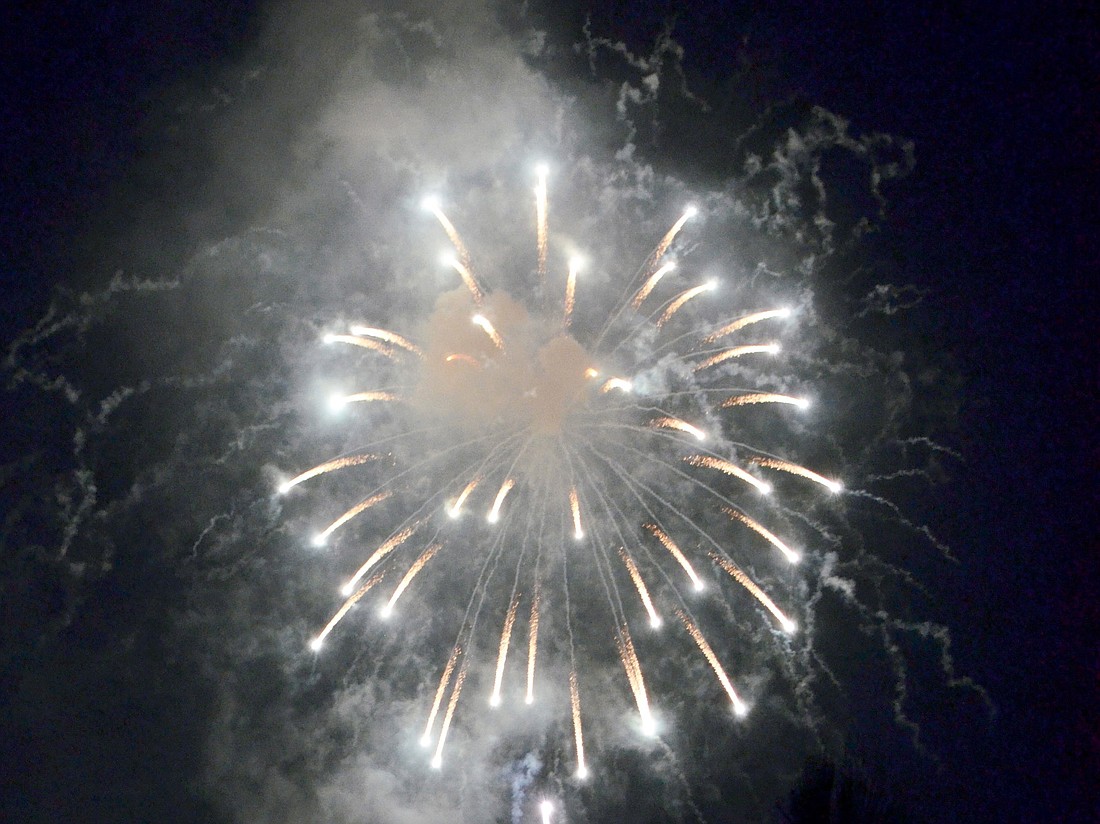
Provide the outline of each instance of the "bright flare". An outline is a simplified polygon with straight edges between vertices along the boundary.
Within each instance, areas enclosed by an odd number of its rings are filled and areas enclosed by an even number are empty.
[[[607,393],[613,390],[617,389],[621,391],[629,393],[633,390],[633,385],[631,381],[616,377],[606,381],[601,388],[601,393]]]
[[[394,493],[386,491],[369,497],[348,510],[340,516],[321,532],[314,537],[312,542],[316,546],[323,546],[335,531],[364,511],[389,498]]]
[[[579,540],[584,539],[584,532],[582,527],[578,495],[576,487],[572,487],[569,496],[574,529],[574,539]]]
[[[764,458],[754,458],[753,463],[760,466],[786,472],[812,481],[827,488],[830,492],[837,494],[843,490],[843,485],[838,481],[827,478],[809,469],[780,459]]]
[[[742,317],[717,330],[703,338],[703,343],[712,343],[745,327],[762,321],[774,318],[787,318],[792,314],[790,308],[780,308],[753,313]]]
[[[496,523],[499,519],[500,510],[505,498],[513,487],[515,483],[514,479],[508,478],[502,484],[494,500],[492,507],[486,517],[487,521],[491,523]]]
[[[714,291],[717,287],[717,282],[712,280],[697,286],[685,290],[672,300],[667,307],[656,323],[658,329],[662,326],[681,308],[690,300],[699,295],[707,292]]]
[[[503,340],[495,328],[489,320],[481,314],[472,316],[471,321],[485,332],[490,338],[498,350],[504,350],[504,345]]]
[[[540,812],[542,819],[542,824],[551,824],[551,818],[553,811],[553,804],[547,800],[543,800],[539,806]]]
[[[682,610],[676,610],[677,614],[712,668],[731,701],[735,714],[740,717],[747,713],[747,707],[738,695],[712,649],[698,628]]]
[[[646,735],[654,735],[656,731],[656,726],[650,710],[641,667],[630,635],[627,627],[624,623],[618,630],[616,637],[616,643],[624,669],[638,708],[643,730]]]
[[[321,464],[306,471],[281,484],[278,489],[280,494],[285,494],[294,487],[303,482],[335,470],[363,464],[375,460],[380,460],[382,456],[371,454],[363,454],[335,459]]]
[[[432,728],[458,658],[462,652],[461,647],[456,645],[453,650],[442,674],[421,740],[421,745],[427,748],[430,744]]]
[[[775,546],[787,559],[791,563],[798,563],[801,559],[800,555],[791,549],[779,538],[756,521],[743,513],[730,507],[723,506],[723,511],[731,518],[749,527]]]
[[[782,612],[774,603],[767,594],[762,591],[740,568],[729,559],[712,550],[709,555],[732,577],[760,602],[777,620],[788,634],[795,632],[797,625]]]
[[[420,357],[424,355],[423,351],[417,346],[402,336],[388,330],[357,325],[352,325],[350,328],[352,335],[378,339],[400,347]]]
[[[519,601],[518,593],[511,601],[502,631],[498,652],[498,656],[493,689],[490,700],[490,706],[499,706],[501,699],[501,687],[510,639]]]
[[[661,620],[656,611],[647,588],[633,559],[624,548],[620,547],[619,554],[638,592],[640,598],[649,616],[651,627],[658,628],[661,624]]]
[[[692,371],[697,373],[703,370],[723,363],[731,359],[750,354],[770,354],[774,355],[779,353],[780,347],[778,343],[769,343],[767,344],[753,344],[734,347],[725,350],[705,360],[694,365]]]
[[[683,569],[690,579],[696,592],[703,589],[703,584],[697,575],[689,561],[683,554],[677,545],[657,524],[647,523],[643,527],[652,534],[670,553]]]
[[[333,397],[332,404],[335,409],[351,403],[372,402],[394,402],[401,399],[395,394],[385,391],[366,391],[344,395],[338,395]]]
[[[787,404],[796,406],[801,409],[809,408],[810,403],[807,399],[780,394],[759,392],[761,393],[750,393],[729,397],[720,404],[720,408],[729,408],[740,406],[759,404]]]
[[[440,223],[456,251],[460,262],[465,269],[469,272],[470,262],[470,256],[460,236],[452,223],[441,210],[439,200],[434,198],[425,198],[422,202],[423,207],[432,213]]]
[[[692,466],[715,469],[749,484],[755,488],[762,494],[769,494],[772,490],[771,485],[759,479],[728,461],[710,456],[699,455],[685,456],[683,460]]]
[[[650,421],[649,425],[656,428],[663,428],[670,429],[686,433],[691,435],[699,441],[705,441],[707,437],[706,433],[699,428],[693,425],[674,417],[660,417]]]
[[[650,294],[664,276],[664,275],[676,268],[674,262],[669,262],[659,267],[646,281],[633,298],[631,302],[631,308],[637,310]]]
[[[468,497],[478,485],[482,479],[481,476],[475,476],[465,487],[448,510],[449,515],[452,519],[460,517],[461,512],[461,508]]]
[[[378,352],[391,359],[395,358],[396,354],[393,348],[385,345],[376,340],[373,340],[366,337],[360,337],[353,334],[349,335],[330,333],[323,336],[322,340],[325,344],[342,343],[353,345],[372,350]]]
[[[359,600],[377,584],[383,579],[383,573],[379,572],[366,581],[352,596],[348,598],[323,629],[310,643],[310,647],[315,651],[320,650],[325,639],[340,621],[355,604]]]
[[[442,763],[442,753],[447,735],[459,698],[466,675],[466,666],[465,661],[462,668],[458,674],[450,698],[441,729],[434,756],[431,763],[434,768],[439,769]]]

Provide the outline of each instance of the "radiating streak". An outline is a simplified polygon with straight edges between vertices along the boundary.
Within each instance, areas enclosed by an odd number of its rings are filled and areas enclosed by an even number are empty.
[[[676,267],[674,262],[669,262],[659,267],[646,281],[633,298],[631,302],[631,308],[637,310],[650,294],[665,274],[672,270]]]
[[[718,365],[727,361],[744,355],[761,353],[775,355],[780,351],[779,343],[744,345],[730,348],[694,365],[692,371],[696,373],[708,368]]]
[[[779,538],[756,521],[743,513],[728,506],[722,506],[723,511],[732,519],[738,521],[759,534],[774,546],[792,563],[798,563],[801,559],[800,555],[791,549]]]
[[[569,266],[565,292],[564,307],[563,328],[568,329],[571,323],[571,318],[575,304],[575,297],[576,277],[579,266],[579,262],[575,257],[569,260]]]
[[[395,345],[421,357],[424,355],[423,350],[404,337],[388,330],[357,325],[351,325],[350,330],[353,335],[362,336],[370,338],[376,338]]]
[[[737,466],[726,460],[704,455],[690,455],[682,459],[691,466],[715,469],[750,484],[763,494],[769,494],[772,490],[771,485],[759,479]]]
[[[364,511],[389,498],[393,493],[389,491],[384,491],[369,497],[360,502],[341,515],[321,532],[314,537],[313,544],[317,546],[324,545],[332,533]]]
[[[780,610],[767,594],[763,592],[755,582],[735,564],[729,559],[712,550],[709,555],[715,561],[733,578],[761,603],[777,620],[787,633],[792,633],[797,629],[797,625]]]
[[[471,294],[476,304],[480,306],[483,300],[483,293],[479,286],[468,265],[456,258],[450,258],[447,262],[458,272],[468,290]]]
[[[674,239],[686,222],[697,214],[698,210],[693,206],[689,206],[685,210],[682,215],[670,229],[662,239],[654,251],[651,256],[651,264],[656,265],[666,252]]]
[[[493,325],[487,318],[479,314],[472,317],[472,322],[484,331],[492,341],[498,350],[504,350],[504,345],[503,340]]]
[[[382,580],[384,573],[380,572],[370,578],[351,596],[345,602],[316,637],[311,641],[309,646],[315,651],[320,650],[325,639],[340,621],[355,604],[359,600],[377,584]]]
[[[427,747],[430,743],[432,729],[457,660],[462,651],[461,646],[456,644],[442,674],[421,740],[421,745]]]
[[[547,213],[548,209],[547,186],[548,169],[544,166],[540,166],[537,170],[537,183],[534,191],[536,198],[536,219],[538,272],[541,282],[545,280],[547,270],[548,224]]]
[[[768,319],[790,317],[791,311],[788,307],[761,311],[744,316],[724,326],[703,338],[703,343],[712,343],[745,327]]]
[[[646,523],[642,527],[650,532],[669,552],[680,565],[688,576],[697,591],[703,589],[703,584],[694,570],[690,562],[683,554],[675,542],[655,523]]]
[[[655,727],[649,705],[640,663],[627,627],[624,623],[618,629],[616,636],[616,643],[624,669],[638,708],[644,732],[648,735],[655,733]]]
[[[395,402],[401,400],[399,396],[391,392],[385,391],[366,391],[340,396],[336,399],[340,405],[359,402]]]
[[[387,555],[406,541],[415,533],[423,521],[418,521],[396,533],[379,546],[376,550],[348,581],[342,589],[343,594],[348,595],[362,576]]]
[[[299,484],[316,477],[338,469],[359,465],[376,460],[380,460],[383,456],[375,454],[363,454],[352,456],[344,457],[331,460],[311,468],[283,483],[279,486],[278,491],[283,494]]]
[[[351,335],[330,333],[325,335],[322,340],[325,344],[342,343],[353,345],[381,353],[387,358],[394,359],[396,354],[393,348],[385,345],[377,340],[373,340],[367,337],[363,337],[352,334]]]
[[[451,518],[456,518],[460,515],[462,506],[468,497],[481,482],[483,476],[477,475],[470,480],[456,499],[453,505],[449,508],[448,513]]]
[[[464,268],[469,270],[470,262],[470,256],[461,238],[456,229],[437,204],[429,202],[424,205],[432,212],[443,228],[455,249]]]
[[[809,407],[809,401],[805,399],[781,394],[757,392],[732,396],[721,402],[720,407],[724,409],[739,406],[758,404],[787,404],[796,406],[803,410]]]
[[[619,554],[638,592],[640,598],[649,616],[651,626],[655,628],[661,626],[661,620],[656,611],[647,588],[633,559],[624,548],[620,546]]]
[[[493,689],[490,700],[490,706],[499,706],[501,700],[500,693],[510,639],[519,601],[518,593],[510,603],[501,635]]]
[[[670,429],[686,433],[691,435],[700,441],[706,440],[706,433],[699,428],[680,419],[669,416],[652,419],[648,425],[652,427]]]
[[[438,552],[443,547],[442,543],[438,542],[430,545],[421,555],[408,570],[391,596],[390,600],[383,609],[383,615],[388,616],[392,611],[394,606],[400,597],[415,577],[423,568]]]
[[[787,461],[772,458],[756,457],[751,460],[756,465],[781,471],[805,478],[825,487],[835,494],[841,492],[843,487],[840,482],[825,477],[809,469]]]
[[[588,772],[585,759],[584,750],[580,700],[577,676],[575,669],[570,672],[570,692],[577,762],[576,776],[582,779],[587,777]]]
[[[473,357],[467,354],[461,353],[450,353],[445,356],[444,360],[446,363],[461,362],[476,368],[480,368],[480,363]]]
[[[441,728],[440,735],[432,762],[432,766],[437,769],[441,767],[442,759],[442,753],[448,731],[466,676],[466,666],[465,661],[456,678]]]
[[[709,281],[694,287],[690,288],[682,292],[671,301],[656,323],[658,329],[665,324],[683,305],[696,296],[715,289],[716,285],[714,281]]]
[[[494,500],[494,502],[487,516],[487,520],[491,523],[496,523],[499,519],[499,513],[505,498],[516,482],[513,478],[507,478],[502,484]]]
[[[684,612],[678,609],[676,613],[712,668],[731,701],[735,712],[739,716],[743,716],[747,711],[747,707],[736,692],[713,650],[698,628]]]
[[[600,390],[601,393],[607,393],[616,389],[626,392],[631,392],[633,388],[632,382],[626,379],[615,377],[608,380],[603,384]]]
[[[541,597],[540,590],[536,582],[536,584],[529,617],[528,634],[527,685],[525,703],[529,705],[534,702],[534,681],[536,665],[538,637],[540,601]]]
[[[574,529],[574,538],[580,541],[584,536],[584,532],[582,527],[580,510],[579,499],[576,487],[572,487],[569,494],[570,504]]]

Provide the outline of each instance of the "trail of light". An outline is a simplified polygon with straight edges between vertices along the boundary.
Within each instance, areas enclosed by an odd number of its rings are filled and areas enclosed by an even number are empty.
[[[443,228],[456,251],[463,266],[468,270],[470,265],[470,256],[462,240],[455,227],[442,211],[438,204],[432,201],[427,201],[424,205],[432,212]]]
[[[472,316],[472,322],[484,331],[490,338],[498,350],[504,350],[504,345],[503,340],[491,322],[481,314]]]
[[[501,687],[510,639],[519,601],[518,593],[512,600],[509,606],[502,632],[498,652],[498,656],[493,689],[490,700],[490,706],[497,707],[501,702]]]
[[[651,626],[657,629],[661,624],[661,620],[654,607],[647,588],[633,559],[624,548],[620,547],[619,554],[638,592],[640,598],[649,616]]]
[[[334,459],[311,468],[281,484],[278,489],[279,493],[284,494],[294,487],[303,482],[335,470],[363,464],[375,460],[380,460],[383,456],[372,454],[364,454]]]
[[[424,355],[423,350],[402,336],[391,331],[382,329],[357,325],[351,325],[350,330],[353,335],[364,336],[370,338],[377,338],[405,349],[408,351],[421,357]]]
[[[700,590],[704,587],[689,561],[683,554],[677,545],[657,524],[647,523],[642,526],[653,535],[670,553],[683,569],[690,579],[696,591]]]
[[[364,511],[389,498],[394,493],[387,491],[368,497],[341,515],[321,532],[314,536],[312,543],[316,546],[323,546],[332,533]]]
[[[536,198],[537,249],[538,271],[541,282],[545,280],[547,270],[548,224],[547,214],[548,208],[547,181],[548,169],[544,166],[539,166],[537,170],[537,183],[534,190]]]
[[[423,568],[437,553],[442,547],[443,543],[433,543],[427,548],[408,570],[391,596],[389,601],[382,611],[383,617],[387,617],[392,613],[393,607],[415,577]]]
[[[334,404],[341,406],[351,403],[364,402],[395,402],[401,400],[396,394],[385,391],[367,391],[334,397]]]
[[[662,239],[654,251],[651,257],[652,265],[656,265],[666,252],[674,239],[687,221],[697,215],[698,211],[694,206],[690,206],[685,209],[682,215],[670,229]]]
[[[582,527],[578,493],[576,488],[572,486],[569,496],[573,522],[574,528],[574,538],[580,541],[584,536],[584,532]]]
[[[707,436],[703,430],[678,418],[668,416],[654,419],[649,422],[651,427],[670,429],[686,433],[691,435],[700,441],[706,440]]]
[[[658,329],[662,326],[684,305],[690,300],[695,297],[706,292],[712,291],[717,288],[716,282],[712,281],[707,282],[691,288],[684,291],[671,301],[656,323]]]
[[[787,633],[793,633],[798,626],[779,609],[767,594],[763,592],[755,582],[735,564],[727,558],[712,550],[709,555],[715,561],[732,577],[760,602],[777,620]]]
[[[323,629],[309,644],[310,648],[316,651],[320,650],[325,639],[340,621],[355,604],[359,600],[377,584],[382,580],[384,573],[379,572],[367,580],[352,596],[348,598]]]
[[[737,716],[744,716],[747,712],[747,707],[737,694],[717,657],[699,629],[683,611],[675,610],[678,616],[712,668],[730,699],[732,703],[734,711]]]
[[[843,488],[842,484],[835,480],[829,479],[807,468],[779,459],[758,457],[752,459],[753,464],[785,472],[808,479],[826,488],[834,494],[839,493]]]
[[[325,344],[340,343],[344,343],[372,350],[378,352],[391,359],[396,358],[396,353],[392,347],[386,346],[378,341],[367,338],[354,335],[337,334],[331,333],[323,336],[322,340]]]
[[[750,393],[729,397],[720,404],[721,409],[757,404],[787,404],[796,406],[802,409],[808,408],[810,404],[807,399],[773,393]]]
[[[483,477],[479,475],[471,479],[456,499],[453,505],[449,508],[448,513],[451,518],[457,518],[461,513],[461,508],[468,497],[479,484]]]
[[[440,769],[442,762],[442,753],[447,735],[459,698],[466,676],[466,666],[465,661],[456,678],[441,728],[440,735],[432,762],[433,768]]]
[[[473,357],[467,354],[461,353],[451,353],[445,356],[444,360],[446,363],[459,362],[469,365],[475,368],[480,368],[480,363]]]
[[[789,562],[798,563],[801,559],[799,554],[788,547],[783,541],[752,518],[728,506],[722,506],[723,511],[732,519],[740,522],[756,532],[782,552]]]
[[[772,318],[785,318],[791,316],[791,311],[788,307],[768,310],[753,313],[738,319],[708,335],[702,339],[704,343],[712,343],[745,327]]]
[[[468,265],[456,258],[451,257],[447,261],[460,275],[464,284],[473,297],[476,304],[480,306],[483,300],[483,294],[479,286]]]
[[[387,555],[410,538],[424,521],[418,521],[396,533],[379,546],[376,550],[348,581],[342,589],[343,594],[348,595],[362,576],[366,574],[370,569]]]
[[[738,346],[727,349],[705,360],[694,365],[692,371],[696,373],[708,368],[718,365],[727,361],[744,355],[762,353],[776,355],[780,350],[779,343],[770,343],[768,344],[755,344]]]
[[[576,277],[580,264],[579,259],[573,258],[569,262],[569,266],[565,294],[564,307],[563,328],[568,329],[571,323],[571,317],[575,304],[575,297]]]
[[[601,393],[607,393],[613,390],[617,389],[628,393],[632,391],[633,385],[631,381],[624,379],[615,377],[608,380],[603,384],[600,390]]]
[[[431,732],[445,693],[458,658],[462,651],[461,646],[456,645],[453,649],[450,657],[443,671],[420,743],[424,747],[430,746]]]
[[[650,294],[665,274],[672,270],[676,267],[674,262],[669,262],[659,267],[645,282],[635,295],[631,302],[631,308],[637,310]]]
[[[540,590],[537,583],[531,606],[528,629],[527,687],[526,691],[525,703],[529,705],[534,702],[534,681],[536,664],[539,622],[540,598]]]
[[[710,456],[698,455],[693,455],[682,458],[685,462],[693,466],[698,467],[715,469],[750,484],[763,494],[769,494],[772,490],[771,485],[759,479],[728,461]]]
[[[494,500],[494,502],[487,516],[487,521],[491,523],[496,523],[499,519],[499,515],[501,507],[505,498],[516,482],[511,478],[507,478],[502,484]]]
[[[542,824],[551,824],[551,818],[553,811],[553,805],[549,800],[544,800],[540,803],[539,807],[542,819]]]
[[[643,730],[647,736],[656,733],[655,725],[650,709],[640,663],[627,627],[624,623],[618,630],[616,637],[616,644],[633,694],[638,708]]]
[[[581,716],[581,706],[576,671],[572,670],[570,674],[570,692],[577,762],[576,776],[581,779],[587,778],[588,772],[584,753],[583,734]]]

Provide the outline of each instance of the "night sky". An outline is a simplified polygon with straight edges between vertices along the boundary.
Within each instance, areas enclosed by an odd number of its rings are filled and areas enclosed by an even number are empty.
[[[3,11],[0,113],[0,333],[4,337],[0,560],[0,740],[3,744],[0,820],[33,822],[533,821],[539,792],[563,799],[570,821],[777,821],[807,761],[828,757],[916,821],[1089,821],[1097,817],[1098,670],[1095,303],[1098,32],[1082,7],[1016,11],[1000,4],[865,4],[841,12],[737,4],[385,3],[114,3],[108,11],[63,1]],[[765,634],[728,644],[768,686],[743,735],[696,707],[709,693],[695,685],[664,703],[683,718],[664,755],[613,737],[593,745],[599,775],[581,790],[569,778],[570,734],[561,717],[462,743],[467,764],[439,778],[403,763],[400,724],[439,667],[434,623],[380,641],[357,629],[320,662],[301,652],[306,634],[332,607],[320,567],[301,551],[301,529],[317,520],[307,495],[282,505],[270,494],[277,470],[312,465],[351,446],[355,436],[315,426],[310,398],[341,361],[316,352],[317,331],[341,317],[375,311],[399,327],[441,290],[423,228],[407,228],[425,186],[444,186],[455,222],[481,241],[515,196],[530,197],[526,175],[536,155],[576,164],[560,208],[570,229],[642,258],[687,193],[714,208],[691,254],[735,266],[731,245],[775,270],[737,295],[775,292],[813,307],[798,371],[815,378],[831,405],[829,434],[796,431],[809,451],[879,481],[861,485],[897,504],[899,517],[854,500],[841,518],[808,504],[807,523],[827,523],[850,570],[831,567],[824,546],[807,585],[789,583],[815,618],[812,647],[796,645],[788,667]],[[793,706],[809,672],[817,672],[812,723]],[[866,615],[839,596],[832,574],[852,579]],[[875,567],[871,556],[910,574],[907,584]],[[673,674],[655,665],[656,695]],[[760,218],[751,233],[734,204]]]

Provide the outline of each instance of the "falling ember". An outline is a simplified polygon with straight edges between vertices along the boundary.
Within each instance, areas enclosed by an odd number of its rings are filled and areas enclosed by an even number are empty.
[[[619,554],[638,592],[640,598],[649,616],[651,627],[656,628],[661,625],[661,620],[656,611],[647,588],[633,559],[624,548],[620,547]]]
[[[323,463],[308,470],[281,484],[278,489],[281,494],[285,494],[291,489],[301,483],[329,472],[348,467],[360,465],[371,461],[380,460],[382,456],[371,454],[358,455],[339,458]]]
[[[675,262],[669,262],[659,267],[645,282],[635,295],[631,302],[631,308],[637,310],[650,294],[664,276],[675,268]]]
[[[387,617],[392,613],[393,607],[415,577],[423,568],[437,553],[442,547],[443,543],[434,543],[427,548],[408,570],[391,596],[389,601],[382,611],[383,616]]]
[[[442,753],[447,735],[460,695],[466,676],[466,664],[465,661],[455,680],[455,684],[450,697],[442,725],[440,735],[432,762],[433,768],[440,769],[442,762]]]
[[[703,370],[720,364],[732,359],[751,354],[770,354],[774,355],[779,353],[780,347],[778,343],[769,343],[767,344],[755,344],[732,347],[694,365],[692,371],[697,373]]]
[[[670,429],[686,433],[691,435],[699,441],[705,441],[707,436],[705,432],[699,428],[693,425],[674,417],[661,417],[652,420],[648,423],[652,427]]]
[[[572,487],[569,496],[573,522],[574,528],[574,539],[581,540],[584,536],[584,532],[582,527],[578,495],[576,487]]]
[[[717,285],[715,281],[710,281],[691,288],[684,291],[674,298],[668,305],[664,312],[656,322],[656,326],[659,328],[665,324],[671,317],[691,299],[699,295],[716,289]]]
[[[723,506],[723,510],[731,519],[736,520],[752,529],[772,544],[792,563],[798,563],[801,559],[798,553],[789,548],[784,542],[756,521],[743,513],[730,507]]]
[[[328,635],[353,606],[383,578],[383,573],[379,572],[366,581],[352,596],[348,598],[323,629],[309,644],[310,648],[316,651],[320,650],[325,639]]]
[[[703,589],[703,584],[697,575],[689,561],[683,554],[675,542],[656,524],[648,523],[643,526],[648,531],[665,547],[685,571],[697,591]]]
[[[419,347],[402,336],[388,330],[371,327],[353,325],[349,328],[353,335],[371,338],[375,338],[400,347],[416,355],[423,357],[424,353]]]
[[[575,303],[575,298],[576,276],[581,262],[576,258],[570,258],[569,265],[564,304],[563,328],[568,329],[571,323],[571,318]]]
[[[458,658],[462,651],[460,646],[456,645],[453,650],[442,674],[421,740],[421,745],[425,747],[429,746],[431,738],[431,732],[445,693]]]
[[[471,294],[476,304],[479,306],[483,303],[483,293],[467,264],[452,256],[447,258],[446,262],[458,272],[468,290]]]
[[[354,506],[340,516],[321,532],[314,537],[312,543],[316,546],[323,546],[335,531],[364,511],[391,497],[392,493],[387,491],[369,497]]]
[[[698,628],[684,612],[676,609],[676,613],[712,668],[731,701],[736,715],[741,717],[747,713],[747,707],[737,694],[724,670],[712,649]]]
[[[377,340],[373,340],[369,338],[352,335],[330,333],[324,335],[322,339],[324,344],[343,343],[353,345],[378,352],[388,358],[394,359],[396,354],[393,348],[385,345]]]
[[[540,592],[537,584],[532,602],[529,620],[528,633],[527,685],[525,703],[529,705],[534,702],[534,680],[536,664],[538,636],[540,600]]]
[[[730,397],[720,403],[720,408],[729,408],[740,406],[759,404],[787,404],[796,406],[802,409],[808,408],[810,404],[807,399],[779,394],[769,393],[749,393]]]
[[[745,327],[762,321],[774,318],[786,318],[791,315],[791,311],[788,307],[779,309],[767,310],[754,313],[742,317],[724,326],[703,338],[703,343],[712,343]]]
[[[486,517],[487,521],[491,523],[496,523],[499,519],[500,510],[506,496],[513,487],[515,483],[514,479],[508,477],[502,484],[494,500],[492,507]]]
[[[501,699],[500,693],[510,639],[519,601],[518,593],[511,601],[502,631],[498,652],[498,656],[493,689],[490,700],[490,705],[495,707],[500,705]]]
[[[463,363],[476,368],[480,368],[480,363],[473,357],[467,354],[461,353],[449,353],[444,358],[445,363]]]
[[[583,734],[581,716],[581,708],[577,676],[574,668],[570,674],[570,692],[577,762],[576,776],[581,779],[587,778],[588,772],[584,753]]]
[[[482,479],[481,476],[476,476],[468,482],[468,483],[448,510],[448,513],[451,518],[457,518],[461,513],[461,508],[468,497],[478,485]]]
[[[479,314],[472,316],[471,321],[485,332],[492,341],[498,350],[503,350],[504,346],[502,338],[489,320],[482,315]]]
[[[710,557],[717,563],[733,578],[758,600],[776,619],[787,633],[792,633],[797,629],[797,625],[782,612],[774,603],[767,594],[762,591],[740,568],[729,559],[711,550]]]
[[[383,391],[367,391],[345,395],[333,397],[333,405],[338,407],[352,403],[377,402],[395,402],[400,400],[399,396],[391,392]]]
[[[613,390],[617,389],[621,391],[629,393],[633,390],[633,385],[631,381],[617,377],[607,380],[601,387],[600,392],[605,394]]]
[[[549,800],[545,800],[540,803],[539,808],[542,819],[542,824],[551,824],[551,818],[553,811],[553,805]]]
[[[693,466],[698,467],[715,469],[749,484],[755,488],[762,494],[769,494],[772,490],[771,485],[759,479],[728,461],[710,456],[697,455],[683,457],[684,461]]]
[[[455,249],[464,268],[469,270],[470,262],[470,256],[462,240],[455,227],[442,211],[437,199],[427,197],[423,202],[423,206],[434,215],[443,228]]]
[[[422,522],[418,521],[396,533],[381,545],[377,549],[357,571],[342,589],[344,595],[350,594],[356,583],[375,565],[396,548],[401,545],[413,535]]]
[[[548,227],[547,213],[548,209],[547,184],[548,168],[544,165],[540,165],[537,169],[537,183],[534,190],[536,198],[536,234],[538,270],[540,282],[544,282],[547,271]]]
[[[616,637],[616,643],[626,675],[637,705],[642,723],[643,731],[648,735],[652,735],[655,731],[655,726],[649,706],[641,666],[628,630],[625,624],[619,627]]]
[[[809,469],[783,460],[770,458],[755,458],[751,461],[757,465],[785,472],[808,479],[826,488],[835,495],[843,490],[842,484],[835,480],[829,479]]]

